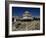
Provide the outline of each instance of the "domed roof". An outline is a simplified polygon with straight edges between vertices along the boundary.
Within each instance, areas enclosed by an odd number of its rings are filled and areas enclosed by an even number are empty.
[[[25,11],[23,15],[23,17],[30,17],[31,15],[29,11]]]
[[[26,14],[27,14],[31,13],[28,11],[23,12]]]

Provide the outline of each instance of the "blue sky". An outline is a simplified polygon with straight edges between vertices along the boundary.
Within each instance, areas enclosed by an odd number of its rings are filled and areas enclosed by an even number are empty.
[[[35,8],[23,7],[12,7],[12,16],[22,16],[25,11],[29,11],[31,15],[32,13],[32,16],[40,16],[40,8]]]

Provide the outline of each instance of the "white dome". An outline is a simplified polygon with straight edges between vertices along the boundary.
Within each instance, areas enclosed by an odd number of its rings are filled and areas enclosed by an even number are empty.
[[[23,17],[31,17],[31,15],[29,11],[25,11],[23,15]]]
[[[26,14],[31,12],[28,11],[23,12],[26,13]]]

